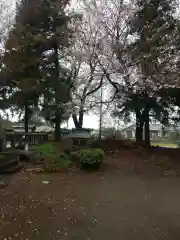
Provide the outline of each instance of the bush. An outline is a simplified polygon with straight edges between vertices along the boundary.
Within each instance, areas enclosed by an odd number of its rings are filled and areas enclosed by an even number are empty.
[[[84,169],[97,169],[99,168],[103,161],[104,155],[104,151],[101,149],[84,149],[86,150],[81,150],[77,151],[77,156],[80,161],[81,164]]]
[[[67,168],[70,166],[71,162],[69,159],[68,155],[66,153],[58,151],[56,147],[53,143],[48,143],[50,144],[45,144],[38,146],[35,150],[36,153],[41,155],[45,161],[44,162],[44,169],[47,171],[58,171],[58,170]]]

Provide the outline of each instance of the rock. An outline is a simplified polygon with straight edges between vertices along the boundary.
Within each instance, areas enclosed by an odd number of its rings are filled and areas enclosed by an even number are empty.
[[[29,168],[25,169],[25,172],[29,172],[38,173],[44,172],[44,169],[39,167],[34,167],[36,168]]]
[[[5,182],[1,177],[0,180],[0,189],[7,187],[7,183],[5,183]]]
[[[47,180],[41,182],[44,184],[49,184],[49,181],[45,181]]]

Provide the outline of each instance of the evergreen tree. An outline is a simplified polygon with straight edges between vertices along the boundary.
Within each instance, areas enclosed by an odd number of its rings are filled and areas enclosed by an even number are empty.
[[[176,22],[173,16],[174,12],[173,5],[173,1],[167,0],[148,0],[150,1],[138,0],[135,13],[130,25],[130,34],[134,35],[135,41],[130,45],[129,49],[134,63],[139,69],[139,81],[137,86],[138,90],[137,95],[140,91],[141,96],[143,96],[144,107],[141,110],[141,117],[145,127],[145,141],[146,145],[150,145],[149,122],[149,115],[152,107],[156,107],[153,100],[157,92],[157,89],[161,87],[165,84],[165,79],[168,78],[166,75],[169,69],[171,68],[170,63],[174,53],[174,45],[173,40],[175,32],[175,26]]]
[[[54,94],[55,104],[55,137],[58,141],[60,137],[60,132],[61,112],[60,108],[61,102],[68,101],[68,98],[65,93],[69,94],[68,87],[62,82],[60,61],[64,56],[65,50],[68,46],[69,42],[69,33],[68,24],[70,20],[70,17],[66,15],[65,9],[68,3],[67,0],[62,1],[48,0],[22,0],[20,4],[17,7],[17,11],[16,22],[12,31],[6,44],[6,52],[5,61],[4,61],[8,71],[12,72],[11,84],[15,90],[12,96],[21,96],[20,103],[25,107],[25,129],[28,130],[28,110],[30,106],[37,103],[39,96],[47,97],[47,92]]]

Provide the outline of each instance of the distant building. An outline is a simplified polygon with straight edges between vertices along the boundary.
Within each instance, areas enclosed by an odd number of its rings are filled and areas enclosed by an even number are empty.
[[[61,136],[66,137],[73,139],[90,139],[92,136],[91,132],[93,131],[90,129],[83,128],[81,129],[69,129],[61,128]],[[53,136],[55,129],[55,128],[49,125],[45,124],[31,124],[31,122],[28,126],[28,131],[30,132],[43,133],[47,133],[52,135]],[[16,123],[11,123],[11,126],[8,125],[8,127],[4,128],[6,132],[23,133],[25,132],[24,123],[22,122],[18,122]]]
[[[21,123],[12,123],[12,130],[15,132],[25,132],[25,130],[24,123],[20,122]],[[34,124],[29,124],[28,127],[29,132],[31,132],[35,126]]]
[[[93,136],[91,134],[92,130],[90,129],[83,128],[81,129],[72,129],[71,132],[66,136],[68,137],[74,139],[72,138],[81,139],[89,139]]]
[[[43,125],[37,126],[35,130],[35,132],[54,132],[54,128],[48,125],[44,124]]]
[[[172,126],[165,127],[160,124],[150,124],[150,138],[153,139],[157,139],[159,137],[167,137],[169,134],[173,132],[178,131],[180,132],[180,128],[176,128],[176,129]],[[136,124],[133,124],[129,126],[124,128],[121,130],[123,137],[130,139],[135,139],[136,128]]]

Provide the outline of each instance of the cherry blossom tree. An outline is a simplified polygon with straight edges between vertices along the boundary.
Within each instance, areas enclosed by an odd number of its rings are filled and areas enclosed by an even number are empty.
[[[115,88],[115,93],[119,91],[120,81],[123,81],[128,74],[129,74],[127,64],[127,54],[124,50],[128,41],[128,29],[127,24],[131,16],[132,7],[128,4],[124,3],[124,1],[115,1],[117,0],[110,1],[107,0],[103,1],[86,1],[80,2],[80,6],[79,8],[82,14],[82,18],[77,27],[76,36],[76,40],[71,50],[71,66],[72,76],[74,84],[74,88],[72,92],[73,112],[73,118],[76,128],[82,128],[84,114],[93,108],[97,104],[96,93],[101,87],[104,84],[108,83]]]

